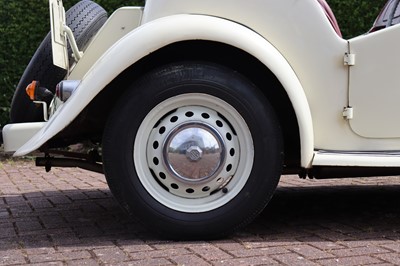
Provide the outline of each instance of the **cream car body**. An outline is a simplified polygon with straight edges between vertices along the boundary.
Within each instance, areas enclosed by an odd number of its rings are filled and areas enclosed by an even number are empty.
[[[298,143],[294,163],[282,172],[324,177],[324,169],[339,169],[338,173],[327,173],[328,177],[346,176],[346,169],[379,169],[374,173],[385,174],[385,170],[400,172],[400,126],[396,119],[400,113],[400,106],[397,102],[400,97],[399,78],[396,65],[400,58],[400,53],[396,46],[400,38],[400,24],[348,40],[343,39],[335,30],[320,4],[315,0],[255,0],[244,3],[238,0],[202,1],[174,0],[147,0],[145,7],[127,7],[117,10],[108,20],[93,39],[81,58],[70,70],[66,80],[80,80],[79,85],[69,99],[53,110],[48,121],[31,124],[7,125],[3,131],[6,151],[13,152],[15,156],[22,156],[37,150],[44,150],[47,154],[52,152],[47,149],[48,143],[67,135],[75,121],[83,119],[82,113],[104,92],[115,95],[107,89],[129,71],[134,77],[137,68],[165,63],[165,55],[170,61],[175,58],[196,56],[197,51],[190,46],[213,48],[219,44],[238,52],[237,56],[245,56],[248,61],[259,63],[263,71],[274,74],[280,86],[270,87],[264,83],[260,90],[269,95],[268,90],[280,90],[277,94],[287,96],[287,107],[293,108],[294,117],[289,128],[299,132],[284,132],[285,138]],[[63,51],[54,57],[63,65]],[[186,52],[172,49],[183,43]],[[163,52],[171,48],[174,53],[167,56]],[[235,58],[235,52],[221,55]],[[116,102],[108,102],[102,107],[113,106]],[[282,117],[285,110],[274,110]],[[233,62],[224,58],[218,62]],[[201,56],[208,53],[201,50]]]
[[[278,77],[291,100],[297,115],[300,130],[302,167],[310,167],[315,153],[316,164],[332,164],[359,165],[358,160],[353,160],[357,155],[342,154],[336,151],[381,151],[384,156],[384,151],[400,151],[400,124],[394,122],[399,106],[396,102],[400,93],[395,86],[397,79],[395,74],[396,40],[400,30],[398,26],[350,40],[344,40],[335,33],[320,6],[315,0],[303,1],[290,0],[284,1],[253,1],[245,6],[225,1],[172,1],[148,0],[145,8],[122,8],[112,16],[94,40],[82,59],[78,62],[68,78],[83,81],[74,95],[30,141],[17,150],[16,156],[24,155],[37,149],[69,124],[98,93],[125,69],[147,55],[171,43],[187,40],[207,40],[225,43],[241,49],[257,58]],[[360,154],[360,160],[372,166],[400,166],[400,158],[392,153],[386,155],[391,158],[384,163],[376,159],[374,154]],[[354,66],[344,65],[345,53],[355,54],[356,62]],[[349,106],[353,108],[354,116],[350,119],[343,118],[343,109]],[[318,153],[319,150],[333,151],[329,153]],[[375,53],[376,47],[383,47]],[[385,44],[390,47],[383,48]]]

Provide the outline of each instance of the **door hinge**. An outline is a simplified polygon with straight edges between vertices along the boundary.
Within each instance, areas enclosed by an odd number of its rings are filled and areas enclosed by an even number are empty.
[[[345,53],[344,58],[344,65],[347,66],[354,66],[355,64],[356,59],[356,55],[354,54],[349,53]]]
[[[348,120],[354,119],[353,118],[353,108],[351,107],[344,107],[343,112],[342,114],[345,119]]]

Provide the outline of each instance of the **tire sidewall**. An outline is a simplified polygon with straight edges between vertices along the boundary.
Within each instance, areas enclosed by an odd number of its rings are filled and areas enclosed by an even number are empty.
[[[269,104],[261,93],[244,78],[224,67],[205,63],[184,63],[169,66],[155,71],[148,75],[132,86],[112,114],[106,127],[105,138],[113,141],[104,145],[105,162],[104,160],[106,176],[112,191],[124,208],[134,215],[140,214],[140,221],[151,221],[156,228],[161,228],[161,233],[172,234],[178,238],[186,234],[181,231],[189,227],[192,237],[196,238],[204,236],[218,236],[246,224],[256,216],[265,206],[271,197],[278,183],[282,162],[280,134],[279,127],[273,111]],[[250,176],[243,188],[238,195],[225,205],[210,211],[198,213],[187,213],[174,210],[162,205],[147,192],[137,175],[133,158],[135,137],[142,121],[151,110],[158,104],[172,97],[188,93],[198,93],[207,94],[222,99],[235,108],[246,122],[253,138],[254,150],[254,161]],[[125,116],[119,114],[134,114],[134,118],[127,121]],[[116,160],[123,166],[118,168],[110,167]],[[276,153],[265,152],[262,147],[266,147]],[[178,71],[180,75],[170,75]]]

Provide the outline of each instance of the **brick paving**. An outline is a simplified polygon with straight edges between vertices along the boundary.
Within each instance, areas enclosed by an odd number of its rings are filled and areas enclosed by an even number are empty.
[[[109,192],[104,176],[79,169],[65,169],[55,168],[49,173],[33,165],[32,161],[13,161],[1,159],[0,167],[0,265],[195,265],[390,265],[400,265],[400,177],[386,177],[332,180],[302,180],[295,176],[284,176],[274,197],[262,214],[248,227],[225,239],[213,241],[176,242],[159,239],[131,220],[121,211]]]

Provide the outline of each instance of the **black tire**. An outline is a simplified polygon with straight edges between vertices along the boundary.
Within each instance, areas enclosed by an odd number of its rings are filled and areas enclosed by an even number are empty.
[[[280,177],[283,157],[281,132],[274,111],[268,101],[248,80],[237,73],[222,66],[201,62],[184,62],[166,66],[151,72],[135,83],[121,99],[108,119],[103,138],[103,159],[105,174],[112,193],[127,212],[147,226],[151,232],[157,232],[163,236],[172,239],[209,239],[221,237],[251,222],[264,208],[272,196]],[[199,169],[194,172],[184,172],[189,169]]]
[[[42,106],[34,104],[25,93],[26,86],[34,80],[39,81],[41,85],[54,93],[56,85],[66,76],[66,70],[53,65],[52,57],[51,36],[49,32],[34,54],[24,72],[19,82],[13,97],[11,105],[10,118],[11,123],[32,122],[43,121],[43,115]],[[66,12],[66,20],[67,24],[72,30],[76,39],[77,44],[80,50],[84,51],[90,40],[107,20],[107,13],[100,5],[88,0],[84,0],[77,3]],[[74,63],[73,62],[71,49],[69,47],[68,51],[70,64]]]

